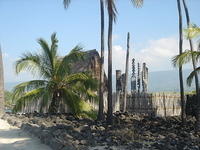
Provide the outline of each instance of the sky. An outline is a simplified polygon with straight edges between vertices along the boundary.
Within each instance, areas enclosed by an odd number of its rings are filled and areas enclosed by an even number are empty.
[[[59,42],[59,55],[65,55],[74,47],[78,44],[81,44],[85,50],[97,49],[99,52],[100,46],[100,19],[99,0],[74,0],[66,11],[63,6],[62,0],[0,0],[0,18],[1,22],[0,27],[0,42],[3,54],[4,64],[4,70],[5,82],[12,82],[28,80],[32,78],[31,75],[25,72],[17,76],[14,70],[14,63],[24,52],[31,51],[38,51],[40,48],[36,40],[41,37],[49,41],[51,33],[56,32]],[[174,55],[178,54],[178,16],[176,0],[145,0],[142,8],[137,8],[133,7],[130,0],[117,0],[116,2],[118,13],[116,24],[114,24],[113,39],[113,74],[117,68],[118,69],[124,70],[125,66],[126,50],[126,36],[129,31],[131,35],[131,40],[130,59],[135,58],[138,63],[146,62],[150,71],[172,70],[171,59]],[[185,0],[187,1],[192,23],[200,25],[199,12],[200,0]],[[185,39],[184,46],[185,50],[188,47],[188,43]],[[107,70],[107,53],[106,51],[105,61],[106,65],[105,69]],[[106,26],[106,37],[107,35],[107,24]],[[106,16],[106,25],[108,19]]]

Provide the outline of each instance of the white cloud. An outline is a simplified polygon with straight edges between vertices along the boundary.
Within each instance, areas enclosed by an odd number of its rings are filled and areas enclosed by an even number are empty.
[[[141,62],[139,63],[145,62],[147,63],[147,67],[148,65],[150,71],[154,71],[167,70],[173,69],[173,67],[171,61],[172,57],[178,54],[179,50],[178,49],[178,39],[177,39],[174,37],[170,37],[166,38],[162,38],[157,40],[152,40],[147,43],[145,47],[139,50],[136,50],[131,48],[130,51],[130,60],[129,67],[131,71],[131,59],[134,58],[136,59],[136,62]],[[113,45],[113,74],[115,74],[115,70],[118,69],[119,69],[123,71],[125,70],[126,52],[126,49],[119,45],[115,45],[114,47]],[[105,55],[105,67],[107,73],[107,64],[108,52],[106,52]],[[188,45],[187,42],[184,43],[186,43],[184,47],[185,50]]]
[[[156,40],[152,40],[147,43],[142,49],[136,50],[131,48],[130,51],[130,57],[129,70],[131,70],[131,59],[134,58],[136,59],[136,62],[146,62],[148,67],[149,67],[149,71],[169,70],[173,68],[171,64],[172,64],[171,61],[172,57],[178,54],[178,41],[179,40],[174,37],[167,37],[169,38],[164,38]],[[10,82],[23,81],[33,79],[33,77],[29,74],[24,72],[17,76],[14,71],[14,63],[17,59],[10,56],[12,55],[3,52],[4,68],[5,83],[6,82]],[[124,73],[125,68],[126,54],[126,46],[125,48],[120,45],[114,45],[113,48],[113,74],[115,74],[115,70],[121,69]],[[105,55],[105,70],[107,73],[107,65],[108,53],[106,50]],[[184,43],[186,43],[184,47],[184,49],[188,46],[187,42]]]

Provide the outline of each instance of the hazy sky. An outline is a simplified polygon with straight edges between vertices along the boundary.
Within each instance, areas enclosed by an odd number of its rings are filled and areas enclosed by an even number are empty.
[[[0,41],[3,53],[4,61],[5,78],[6,82],[10,82],[30,79],[30,76],[26,73],[24,73],[17,78],[14,72],[13,63],[18,59],[23,52],[30,51],[36,51],[40,48],[36,40],[41,37],[49,40],[52,33],[57,31],[57,36],[59,40],[59,51],[60,55],[66,55],[76,44],[82,44],[86,50],[93,49],[99,50],[100,44],[100,19],[99,0],[73,0],[68,10],[64,10],[62,3],[62,0],[0,0],[0,18],[1,22],[0,27]],[[143,8],[138,9],[132,6],[130,0],[116,0],[117,7],[119,12],[117,21],[114,26],[113,53],[113,70],[118,69],[124,69],[125,63],[126,35],[128,31],[131,33],[131,57],[136,57],[137,61],[143,62],[147,62],[150,71],[168,70],[172,69],[170,60],[172,56],[176,55],[178,51],[178,17],[176,0],[145,0]],[[200,17],[199,12],[200,0],[187,0],[192,22],[200,26]],[[185,48],[188,45],[186,40]]]

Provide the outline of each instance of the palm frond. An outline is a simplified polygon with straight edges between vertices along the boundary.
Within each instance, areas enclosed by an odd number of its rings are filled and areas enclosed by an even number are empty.
[[[108,6],[107,7],[108,14],[112,16],[114,20],[115,23],[116,21],[118,12],[116,7],[115,0],[106,0],[106,3],[104,3]]]
[[[198,25],[192,24],[191,23],[190,27],[184,30],[185,33],[187,38],[189,39],[190,38],[195,38],[199,36],[200,36],[200,27],[196,26]]]
[[[134,6],[138,7],[142,7],[144,2],[144,0],[131,0]]]
[[[68,105],[71,110],[73,114],[77,114],[81,112],[81,107],[80,109],[79,104],[81,100],[80,96],[75,93],[72,91],[68,89],[64,88],[63,91],[63,97],[64,103]]]
[[[39,45],[41,46],[42,54],[42,61],[43,63],[46,67],[47,68],[51,71],[49,72],[52,72],[54,66],[53,65],[53,58],[50,48],[48,44],[44,39],[40,38],[38,41]]]
[[[71,84],[76,83],[80,81],[80,82],[84,82],[88,80],[88,76],[84,73],[77,73],[75,74],[71,74],[67,76],[64,78],[63,77],[63,82],[67,84]]]
[[[15,70],[17,74],[21,72],[22,71],[30,71],[34,76],[35,74],[40,67],[40,59],[39,55],[30,53],[24,53],[20,59],[16,61],[15,66]]]
[[[68,74],[69,74],[71,69],[71,65],[80,60],[83,60],[85,55],[85,52],[82,51],[83,48],[80,46],[78,45],[74,47],[69,54],[64,57],[61,62],[57,70],[56,75],[61,77],[62,78]]]
[[[63,0],[63,2],[65,9],[68,8],[71,2],[71,0]]]
[[[90,76],[88,75],[87,75],[88,77],[86,79],[82,80],[77,80],[76,83],[75,81],[73,85],[71,85],[69,86],[73,89],[72,90],[79,94],[81,98],[82,97],[83,100],[96,100],[97,102],[98,98],[97,95],[98,85],[98,81]]]
[[[44,80],[31,80],[33,81],[24,82],[15,86],[12,93],[13,93],[12,95],[12,99],[13,101],[17,99],[26,92],[30,91],[34,89],[37,89],[42,87],[46,87],[46,86],[48,83],[48,81]]]
[[[18,99],[17,98],[16,103],[13,109],[14,112],[17,112],[22,111],[23,108],[25,108],[25,106],[29,105],[32,101],[37,100],[39,100],[43,94],[45,89],[46,88],[37,88],[39,89],[35,89],[27,92],[22,96]]]
[[[197,60],[198,60],[198,56],[200,55],[200,52],[196,51],[186,50],[188,51],[186,51],[179,55],[176,55],[176,56],[172,58],[172,62],[174,67],[181,66],[191,61],[193,57],[194,58]]]
[[[58,44],[58,39],[56,37],[56,33],[53,33],[51,36],[51,49],[50,49],[52,57],[55,58],[57,57],[57,51],[58,47],[57,42]]]
[[[87,90],[88,89],[92,89],[93,91],[97,91],[98,87],[99,87],[98,80],[94,78],[90,75],[85,74],[89,77],[83,82],[85,83],[83,83]]]
[[[47,109],[50,100],[51,100],[53,96],[52,92],[53,93],[51,88],[49,88],[47,87],[43,94],[42,99],[41,97],[40,108],[40,112],[43,112],[46,107]]]
[[[195,76],[196,72],[199,73],[200,73],[200,67],[197,68],[193,71],[191,72],[187,79],[187,85],[190,86],[192,85],[192,82]]]

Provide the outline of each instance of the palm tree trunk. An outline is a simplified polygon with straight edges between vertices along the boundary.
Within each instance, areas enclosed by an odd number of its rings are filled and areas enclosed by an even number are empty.
[[[183,77],[182,66],[180,66],[179,69],[179,75],[180,87],[181,103],[181,113],[182,123],[184,124],[186,119],[185,110],[185,99],[184,92]],[[177,0],[178,11],[179,17],[179,54],[182,54],[183,48],[183,40],[182,25],[182,13],[180,0]]]
[[[108,34],[108,107],[107,122],[110,124],[112,124],[112,115],[113,111],[112,104],[112,40],[113,24],[113,16],[110,12],[109,14],[109,19]]]
[[[101,56],[100,71],[100,80],[99,95],[99,107],[98,116],[98,120],[103,120],[104,118],[104,112],[103,114],[104,108],[104,100],[103,96],[104,90],[104,0],[100,0],[100,4],[101,16]]]
[[[129,47],[130,39],[130,33],[128,33],[127,38],[127,49],[126,64],[125,77],[125,81],[124,94],[124,98],[123,96],[124,101],[124,105],[123,112],[127,111],[126,110],[126,107],[127,103],[126,105],[127,101],[127,88],[128,78],[128,74],[129,60],[129,49],[130,45]]]
[[[49,113],[55,114],[53,113],[58,113],[59,108],[60,100],[58,96],[58,92],[55,92],[53,95],[53,97],[51,103],[49,107]]]
[[[199,81],[198,76],[196,71],[195,74],[195,83],[197,96],[198,104],[198,109],[199,111],[197,111],[196,120],[197,118],[197,122],[198,126],[197,124],[199,130],[200,130],[200,94],[199,85]],[[186,0],[182,0],[183,2],[183,4],[185,12],[187,22],[187,26],[189,29],[190,25],[190,18],[189,13],[186,2],[184,1]],[[193,52],[194,51],[193,42],[191,38],[189,37],[190,50]],[[194,57],[193,56],[192,54],[192,60],[193,70],[196,70],[196,61]]]
[[[1,116],[4,112],[4,84],[3,69],[3,62],[2,55],[1,46],[0,49],[0,114]]]

